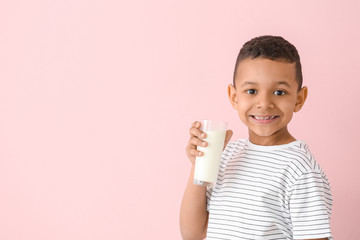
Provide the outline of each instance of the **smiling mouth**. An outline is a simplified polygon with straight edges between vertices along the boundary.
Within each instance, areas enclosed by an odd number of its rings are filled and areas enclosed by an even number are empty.
[[[265,120],[274,119],[280,116],[262,116],[250,115],[251,117],[257,120]]]
[[[274,116],[269,115],[261,116],[253,115],[251,115],[249,116],[257,122],[262,123],[270,123],[274,121],[276,119],[280,117],[277,115],[272,115]]]

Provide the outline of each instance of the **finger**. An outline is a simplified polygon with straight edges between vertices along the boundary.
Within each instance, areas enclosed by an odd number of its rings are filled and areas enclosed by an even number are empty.
[[[201,125],[201,123],[197,121],[193,122],[191,126],[197,128],[199,128]]]
[[[197,128],[190,128],[190,134],[196,137],[201,138],[206,138],[206,133],[205,133],[201,130]]]
[[[207,142],[200,139],[196,137],[192,137],[190,140],[190,144],[194,146],[205,147],[207,146]]]
[[[224,150],[226,146],[230,140],[233,134],[233,131],[229,129],[230,130],[227,130],[226,134],[225,139]]]
[[[204,155],[205,154],[201,151],[194,149],[190,152],[192,152],[192,156],[196,157],[200,157]]]
[[[203,152],[195,149],[190,149],[189,152],[191,156],[198,157],[203,155]]]

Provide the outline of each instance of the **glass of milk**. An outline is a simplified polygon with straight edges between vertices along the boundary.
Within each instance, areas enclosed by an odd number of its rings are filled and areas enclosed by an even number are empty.
[[[196,157],[195,166],[194,180],[194,184],[205,186],[211,186],[215,185],[217,178],[218,173],[221,160],[221,156],[223,151],[224,145],[227,126],[227,122],[220,122],[209,120],[202,120],[201,123],[200,130],[206,133],[206,138],[202,139],[209,144],[205,147],[197,146],[197,150],[202,151],[204,154],[200,157]]]

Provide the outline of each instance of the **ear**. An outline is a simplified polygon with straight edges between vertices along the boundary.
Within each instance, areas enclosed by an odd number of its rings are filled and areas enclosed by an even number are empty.
[[[237,95],[236,96],[236,91],[235,87],[231,84],[229,84],[228,87],[228,94],[230,102],[233,108],[236,108],[238,104]]]
[[[305,102],[308,95],[308,89],[305,85],[304,88],[303,86],[299,92],[298,92],[297,96],[297,100],[295,105],[294,112],[296,112],[300,111]]]

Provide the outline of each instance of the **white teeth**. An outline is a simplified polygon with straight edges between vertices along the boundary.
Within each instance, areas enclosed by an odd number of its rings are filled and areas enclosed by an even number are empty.
[[[257,116],[253,116],[255,119],[260,120],[267,120],[276,118],[276,116],[271,116],[263,117]]]

